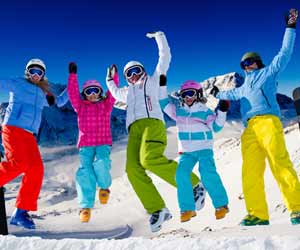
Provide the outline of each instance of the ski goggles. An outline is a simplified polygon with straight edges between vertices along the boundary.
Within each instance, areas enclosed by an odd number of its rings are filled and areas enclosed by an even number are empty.
[[[255,58],[248,58],[243,61],[241,63],[242,68],[248,67],[249,66],[253,64],[256,60]]]
[[[193,97],[197,96],[197,90],[193,89],[185,89],[187,90],[182,90],[180,93],[181,98],[183,98],[183,99],[187,97],[189,98],[193,98]]]
[[[102,89],[96,86],[92,86],[85,88],[83,92],[86,96],[91,96],[93,94],[100,95],[102,93]]]
[[[35,75],[35,74],[41,77],[46,73],[41,69],[37,68],[30,68],[29,70],[28,68],[28,73],[31,75]]]
[[[126,70],[125,75],[127,79],[133,78],[131,77],[134,75],[140,75],[144,73],[144,71],[143,67],[142,67],[138,65],[134,66]]]

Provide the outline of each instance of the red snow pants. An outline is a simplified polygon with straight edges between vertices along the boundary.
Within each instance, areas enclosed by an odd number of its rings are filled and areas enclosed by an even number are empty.
[[[41,187],[44,173],[43,163],[36,140],[33,134],[23,129],[12,126],[2,126],[2,140],[7,161],[0,162],[0,187],[4,185],[18,176],[23,173],[23,176],[16,202],[16,207],[24,210],[37,211],[37,202]]]

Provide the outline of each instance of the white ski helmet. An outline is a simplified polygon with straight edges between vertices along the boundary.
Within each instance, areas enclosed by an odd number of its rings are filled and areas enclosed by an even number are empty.
[[[125,73],[127,70],[128,69],[134,66],[141,66],[144,70],[144,67],[140,62],[136,61],[130,61],[124,66],[123,73],[125,76],[126,77]]]
[[[28,69],[34,66],[37,66],[41,68],[45,71],[46,71],[46,67],[45,63],[42,60],[37,58],[32,58],[34,59],[29,60],[26,66],[25,70],[25,74],[26,74]]]

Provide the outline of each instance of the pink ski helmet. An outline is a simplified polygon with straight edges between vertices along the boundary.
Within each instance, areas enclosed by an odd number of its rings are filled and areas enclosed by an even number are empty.
[[[102,91],[102,89],[101,84],[96,80],[88,80],[84,82],[83,86],[83,90],[88,87],[93,86],[95,86],[101,88]]]
[[[198,90],[202,89],[202,88],[201,84],[195,81],[191,80],[189,80],[185,81],[182,85],[181,84],[180,91],[188,89],[193,89]]]

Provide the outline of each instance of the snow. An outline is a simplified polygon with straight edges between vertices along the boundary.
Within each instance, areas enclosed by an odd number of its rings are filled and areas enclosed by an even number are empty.
[[[28,235],[31,231],[9,225],[10,236],[0,236],[0,250],[31,249],[54,250],[70,249],[74,250],[93,249],[156,249],[160,250],[179,249],[300,249],[300,226],[291,226],[289,219],[289,214],[284,205],[277,185],[268,167],[265,174],[265,188],[267,196],[270,214],[271,226],[241,227],[237,225],[246,214],[244,203],[241,196],[241,166],[240,137],[243,127],[239,121],[231,121],[226,123],[224,130],[216,136],[216,140],[214,145],[216,164],[229,196],[230,213],[223,220],[215,221],[214,210],[208,195],[204,209],[198,212],[196,217],[185,223],[179,223],[179,212],[175,188],[174,188],[153,175],[153,179],[158,189],[164,198],[167,205],[173,215],[173,219],[163,224],[162,230],[156,233],[151,233],[148,224],[149,215],[145,212],[127,179],[125,169],[127,139],[123,139],[114,143],[112,151],[112,169],[113,183],[111,187],[111,197],[107,205],[101,205],[97,200],[93,209],[91,221],[85,224],[79,222],[74,176],[78,166],[78,152],[75,146],[41,147],[43,157],[45,165],[45,176],[42,190],[39,201],[39,210],[33,214],[38,228],[35,235],[41,235],[28,237],[19,235]],[[295,168],[299,173],[300,151],[300,136],[298,125],[292,125],[285,128],[285,135],[287,147]],[[128,225],[134,229],[131,237],[120,240],[113,240],[101,239],[104,232]],[[6,203],[7,215],[11,214],[14,208],[15,199],[21,178],[18,178],[6,185]],[[176,128],[170,127],[168,131],[168,147],[165,153],[171,158],[177,158]],[[87,238],[71,239],[67,238],[70,233],[81,235],[85,231]],[[41,233],[46,231],[54,235],[61,235],[56,239],[48,239]]]

